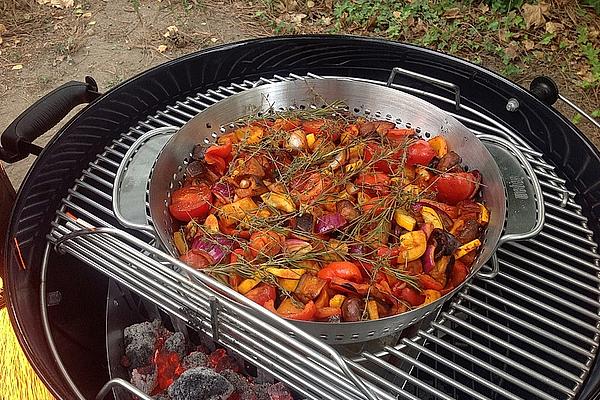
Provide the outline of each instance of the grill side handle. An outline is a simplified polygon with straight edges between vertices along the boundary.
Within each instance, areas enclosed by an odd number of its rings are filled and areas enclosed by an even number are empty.
[[[112,197],[114,216],[123,227],[149,232],[156,237],[155,229],[147,219],[145,209],[147,188],[151,172],[158,155],[166,142],[179,128],[172,126],[168,126],[151,130],[141,136],[130,146],[116,172],[113,187]]]
[[[84,82],[72,81],[66,83],[47,94],[37,101],[17,117],[6,129],[0,138],[0,159],[10,164],[26,158],[29,154],[39,155],[43,149],[32,142],[55,126],[77,105],[90,103],[102,95],[98,91],[98,85],[92,77],[87,76]]]
[[[541,187],[535,171],[523,153],[507,140],[496,136],[482,134],[476,136],[484,142],[498,165],[503,179],[507,202],[507,211],[503,235],[499,238],[496,248],[508,242],[529,239],[538,235],[543,228],[545,220],[545,206]],[[488,272],[478,272],[481,278],[492,279],[499,273],[499,263],[495,252],[491,258],[492,269]]]

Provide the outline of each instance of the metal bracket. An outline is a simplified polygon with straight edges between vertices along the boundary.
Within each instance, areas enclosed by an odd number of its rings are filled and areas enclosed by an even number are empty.
[[[139,399],[146,400],[152,400],[154,399],[130,383],[120,378],[116,378],[107,382],[100,390],[96,396],[95,400],[101,400],[105,398],[113,388],[120,388],[125,390],[129,392]]]
[[[429,83],[449,89],[454,91],[454,95],[455,107],[457,111],[461,108],[460,99],[460,87],[456,84],[445,81],[435,78],[398,67],[392,69],[386,85],[386,86],[390,88],[397,74],[405,75],[406,76]]]

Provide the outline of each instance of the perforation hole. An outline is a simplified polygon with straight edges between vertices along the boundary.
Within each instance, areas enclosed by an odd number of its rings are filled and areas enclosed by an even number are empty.
[[[301,110],[305,110],[306,109],[306,105],[302,104],[299,106],[300,111]]]
[[[385,117],[385,118],[387,121],[391,121],[393,118],[394,117],[390,114],[387,114]]]
[[[211,137],[214,139],[216,139],[218,135],[216,131],[215,133],[214,130],[211,134]]]
[[[409,122],[408,122],[405,124],[406,128],[410,129],[412,128],[412,124]]]
[[[399,125],[402,123],[402,120],[399,118],[396,118],[395,122],[398,126]]]
[[[344,339],[344,335],[339,334],[335,336],[334,340],[336,341],[340,341]]]
[[[354,113],[359,113],[360,112],[360,108],[356,107],[353,109]]]
[[[320,334],[320,335],[319,337],[324,340],[327,340],[328,339],[328,335],[326,334]]]
[[[313,109],[317,109],[317,106],[313,103],[312,102],[309,106],[309,108],[315,110]]]
[[[211,123],[209,122],[206,123],[206,128],[211,129],[212,127]]]
[[[368,109],[365,109],[364,112],[365,115],[370,115],[371,113],[372,112]]]
[[[209,144],[210,142],[208,138],[204,138],[203,140],[204,144]]]
[[[359,334],[355,333],[353,335],[352,333],[351,339],[353,339],[354,340],[359,338]],[[343,337],[342,335],[338,335],[338,336],[342,336]]]
[[[430,132],[429,133],[428,131],[424,133],[424,135],[426,138],[430,138],[432,136]]]
[[[375,333],[375,331],[371,331],[369,332],[368,332],[367,336],[370,337],[372,337]]]
[[[378,119],[381,118],[381,114],[382,115],[380,111],[376,111],[374,115],[376,119],[377,117]]]

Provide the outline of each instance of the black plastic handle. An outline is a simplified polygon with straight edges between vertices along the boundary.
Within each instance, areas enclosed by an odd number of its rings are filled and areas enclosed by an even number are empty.
[[[72,81],[66,83],[47,94],[32,105],[14,120],[3,133],[0,139],[0,159],[6,162],[11,163],[21,160],[31,154],[39,154],[43,148],[31,143],[36,139],[56,125],[77,105],[91,102],[100,96],[96,82],[92,77],[87,76],[84,82]]]
[[[530,90],[534,96],[540,100],[547,105],[551,106],[556,102],[559,97],[559,90],[557,84],[550,78],[546,76],[539,76],[534,79],[530,84]]]

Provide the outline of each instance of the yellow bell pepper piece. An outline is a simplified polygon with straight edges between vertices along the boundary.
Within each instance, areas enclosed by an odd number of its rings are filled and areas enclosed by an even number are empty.
[[[181,255],[185,255],[188,251],[188,247],[184,235],[181,231],[176,231],[178,232],[174,232],[173,237],[175,246],[180,254]]]
[[[400,247],[400,253],[397,258],[398,263],[402,265],[406,262],[415,260],[421,257],[425,253],[427,245],[427,238],[425,232],[418,230],[401,235],[399,239]]]
[[[217,217],[213,214],[209,214],[204,223],[204,228],[206,229],[207,233],[214,234],[218,233],[220,232],[219,223]]]
[[[309,149],[313,149],[316,139],[314,134],[311,133],[306,135],[306,139]]]
[[[292,212],[296,211],[296,207],[292,199],[288,195],[272,192],[268,192],[261,195],[261,199],[269,206],[282,211],[287,212]]]
[[[292,279],[278,278],[278,282],[281,287],[285,290],[289,292],[293,292],[296,288],[298,286],[299,280],[300,279]]]
[[[478,218],[478,222],[481,224],[487,224],[489,221],[489,211],[483,204],[479,203],[476,203],[479,205],[480,209],[480,213]]]
[[[434,227],[434,228],[443,229],[443,224],[436,211],[429,207],[425,206],[421,208],[421,213],[425,222],[427,223],[431,223]]]
[[[413,231],[416,225],[417,221],[412,217],[406,214],[405,213],[402,209],[396,209],[394,212],[394,219],[397,224],[401,227],[409,231]]]
[[[478,248],[481,244],[480,240],[478,239],[474,239],[474,240],[467,243],[459,247],[454,253],[455,259],[458,259]]]
[[[370,320],[374,320],[379,319],[379,315],[377,307],[377,304],[375,300],[369,300],[367,303],[367,310],[369,317]]]
[[[238,286],[238,292],[242,294],[246,294],[247,293],[255,287],[261,282],[260,279],[250,278],[251,279],[246,279],[241,282]]]
[[[437,136],[427,141],[436,152],[438,158],[442,158],[444,156],[448,153],[448,145],[446,139],[442,136]]]
[[[441,297],[441,295],[440,291],[429,289],[423,291],[424,296],[425,294],[425,299],[423,305],[429,304],[435,301]]]
[[[418,186],[411,184],[404,186],[402,190],[409,193],[413,195],[418,195],[421,193],[421,189]]]
[[[345,171],[348,173],[354,172],[361,168],[363,164],[363,161],[359,159],[358,161],[345,165]]]
[[[269,267],[265,269],[269,273],[279,278],[290,279],[294,279],[299,280],[300,278],[306,271],[305,269],[293,269],[281,268]]]
[[[247,197],[237,201],[233,203],[222,206],[219,212],[219,216],[224,223],[229,226],[234,224],[243,220],[247,213],[258,209],[258,205],[253,201],[251,197]]]
[[[346,296],[341,294],[336,294],[330,299],[329,304],[330,307],[338,308],[342,308],[341,307],[346,298]]]
[[[247,144],[255,144],[259,142],[262,138],[264,133],[264,129],[259,126],[245,126],[247,127],[240,128],[235,131],[235,135],[240,141],[246,139]]]

